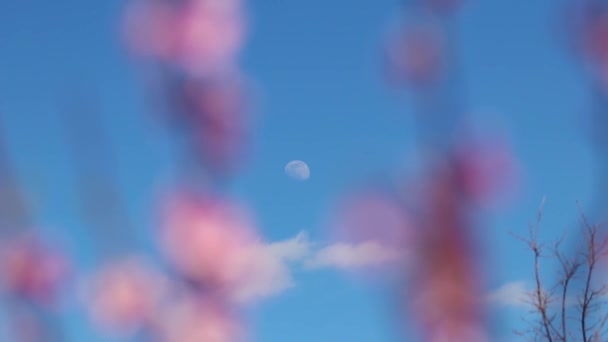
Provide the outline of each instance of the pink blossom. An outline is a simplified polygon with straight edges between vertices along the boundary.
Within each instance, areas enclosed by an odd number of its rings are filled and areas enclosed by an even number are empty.
[[[337,242],[331,247],[324,249],[317,254],[317,263],[323,264],[325,259],[350,270],[355,277],[374,284],[381,284],[393,281],[397,277],[401,277],[408,267],[410,255],[415,244],[417,236],[412,219],[409,215],[404,203],[399,202],[397,196],[393,197],[379,189],[372,188],[355,194],[351,194],[341,201],[332,213],[330,220],[330,226]],[[364,266],[369,262],[369,267],[348,267],[353,264]]]
[[[235,204],[219,198],[205,197],[199,197],[183,194],[178,194],[170,199],[164,211],[165,214],[161,231],[161,244],[167,256],[177,269],[186,276],[221,292],[234,291],[247,276],[258,242],[253,222],[242,208]]]
[[[376,241],[384,245],[401,249],[415,244],[415,233],[412,220],[408,215],[404,204],[377,189],[372,189],[347,197],[336,209],[332,224],[339,241],[363,242],[370,241]]]
[[[178,14],[176,20],[176,29],[174,58],[176,62],[195,74],[205,74],[214,69],[224,69],[226,65],[231,65],[234,61],[243,44],[245,36],[245,25],[242,4],[240,0],[190,0]]]
[[[93,319],[99,326],[117,331],[126,332],[132,331],[149,322],[158,309],[168,290],[168,283],[165,277],[146,263],[138,259],[132,258],[116,263],[109,264],[94,277],[86,289],[85,300]]]
[[[165,342],[241,342],[245,341],[244,329],[234,313],[216,302],[195,297],[184,296],[171,303],[164,308],[162,313],[159,317],[159,325],[160,341]]]
[[[389,79],[399,83],[405,82],[413,86],[427,86],[436,82],[440,79],[444,67],[445,59],[445,50],[443,38],[438,29],[429,23],[425,23],[412,27],[399,29],[388,42],[388,46],[386,52],[388,67]]]
[[[454,157],[458,170],[462,189],[467,197],[472,200],[478,205],[485,206],[496,204],[499,199],[504,199],[513,195],[517,188],[521,174],[520,167],[509,145],[505,139],[481,139],[471,140],[461,143],[455,147]]]
[[[604,86],[608,86],[608,12],[605,10],[600,10],[589,17],[585,25],[583,40],[583,48],[584,52],[591,63],[591,67],[596,74],[595,76],[602,82]]]
[[[608,44],[606,41],[606,37],[608,37],[608,13],[604,10],[598,10],[598,12],[590,14],[584,24],[583,40],[584,42],[584,49],[587,55],[598,63],[604,63],[608,62]]]
[[[226,78],[219,80],[199,83],[191,82],[186,84],[182,94],[188,118],[187,122],[194,139],[193,143],[207,163],[207,167],[215,171],[219,171],[223,173],[229,173],[239,166],[238,162],[243,160],[248,139],[250,122],[249,113],[246,107],[245,87],[240,79]]]
[[[157,0],[140,0],[131,3],[127,9],[125,21],[125,38],[129,48],[135,53],[145,57],[151,57],[177,66],[189,73],[196,75],[209,75],[225,69],[230,69],[236,62],[236,58],[245,40],[245,19],[243,5],[240,0],[187,0],[179,3]]]
[[[54,250],[32,235],[26,235],[6,242],[0,255],[0,281],[5,289],[10,293],[24,297],[42,304],[50,304],[56,297],[60,288],[64,283],[68,272],[67,261],[58,251]]]
[[[483,326],[483,312],[479,294],[482,281],[474,255],[473,245],[469,239],[471,226],[470,219],[462,203],[459,181],[451,164],[443,164],[432,170],[432,179],[425,188],[427,195],[424,199],[425,212],[421,215],[418,222],[423,232],[417,253],[418,268],[412,271],[410,279],[412,285],[409,289],[408,306],[418,323],[430,337],[432,341],[466,341],[462,334],[469,334],[469,328],[473,326]]]

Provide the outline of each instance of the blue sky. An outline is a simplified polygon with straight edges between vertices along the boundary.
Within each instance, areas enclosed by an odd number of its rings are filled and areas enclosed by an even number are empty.
[[[237,178],[230,191],[249,202],[255,210],[264,236],[270,241],[287,240],[306,230],[312,241],[327,241],[326,219],[333,202],[346,191],[365,182],[392,174],[396,168],[410,168],[405,162],[413,148],[413,110],[410,96],[387,87],[381,73],[381,49],[388,22],[396,16],[401,1],[313,0],[302,2],[268,0],[251,2],[253,31],[243,56],[243,67],[259,88],[257,111],[259,116],[254,157],[246,172]],[[159,186],[170,178],[172,157],[167,137],[152,118],[140,77],[117,40],[117,24],[124,2],[112,0],[92,3],[71,0],[47,2],[5,1],[0,4],[0,115],[13,162],[34,205],[39,229],[77,255],[80,267],[89,268],[95,258],[77,210],[74,173],[59,116],[72,94],[83,87],[94,89],[112,149],[116,152],[118,181],[128,204],[129,213],[139,231],[137,245],[151,249],[151,213]],[[559,39],[560,11],[554,0],[470,1],[457,16],[456,25],[464,80],[462,92],[468,112],[483,119],[488,112],[508,123],[526,177],[518,199],[509,209],[488,214],[480,232],[489,245],[487,258],[492,261],[491,288],[531,278],[530,253],[507,232],[526,233],[528,220],[533,220],[542,197],[546,195],[544,233],[550,239],[577,220],[576,199],[586,208],[590,207],[594,160],[586,139],[584,121],[591,108],[588,84]],[[390,310],[391,296],[329,269],[310,272],[294,268],[295,287],[256,306],[253,316],[255,341],[392,341],[397,338],[395,322]],[[312,176],[307,182],[294,182],[283,174],[284,165],[295,158],[309,163]],[[508,319],[497,334],[504,338],[518,321],[519,309],[500,309]],[[71,313],[67,320],[75,340],[88,331]]]

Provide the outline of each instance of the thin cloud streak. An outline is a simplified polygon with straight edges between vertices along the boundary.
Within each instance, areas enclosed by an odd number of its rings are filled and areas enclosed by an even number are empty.
[[[395,262],[401,259],[402,253],[392,248],[386,247],[376,241],[368,241],[356,244],[338,243],[329,245],[319,250],[310,258],[305,261],[304,265],[306,269],[332,268],[339,269],[347,269],[347,270],[359,268],[386,264]]]
[[[320,247],[320,244],[312,242],[306,232],[302,231],[291,239],[270,243],[261,243],[255,247],[255,251],[252,255],[249,275],[239,288],[235,292],[233,297],[237,302],[250,303],[261,299],[279,295],[296,285],[293,274],[294,270],[299,269],[306,271],[313,271],[321,269],[352,270],[375,266],[390,264],[402,259],[403,254],[393,248],[386,247],[376,241],[368,241],[354,244],[338,242]]]
[[[525,308],[529,306],[528,299],[530,291],[527,287],[526,282],[522,281],[514,281],[501,286],[487,294],[486,299],[490,304],[501,307],[521,308]]]

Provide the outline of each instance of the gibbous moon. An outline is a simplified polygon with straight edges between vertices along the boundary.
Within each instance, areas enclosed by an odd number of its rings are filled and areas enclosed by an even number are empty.
[[[302,181],[309,179],[310,175],[310,170],[308,166],[305,162],[299,160],[295,160],[288,163],[285,167],[285,173],[291,178],[295,180]]]

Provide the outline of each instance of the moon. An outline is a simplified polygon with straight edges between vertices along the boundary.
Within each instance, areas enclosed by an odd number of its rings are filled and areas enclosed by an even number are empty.
[[[285,167],[285,173],[292,179],[300,181],[304,181],[310,178],[310,170],[308,166],[305,162],[299,160],[295,160],[288,163]]]

